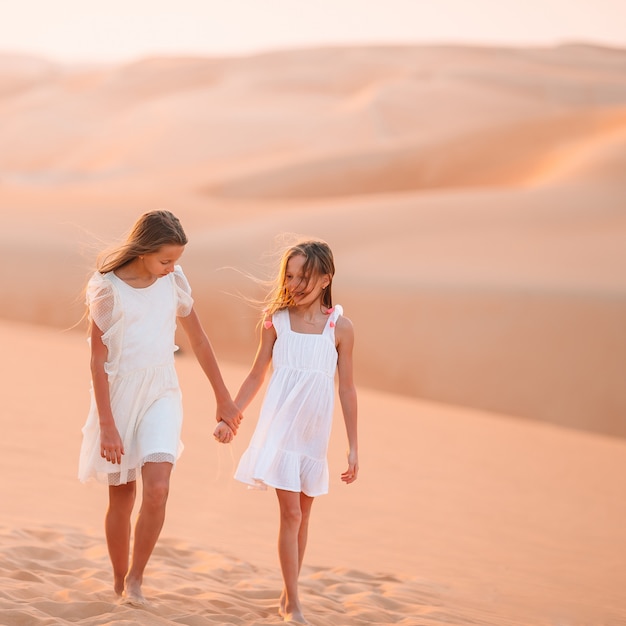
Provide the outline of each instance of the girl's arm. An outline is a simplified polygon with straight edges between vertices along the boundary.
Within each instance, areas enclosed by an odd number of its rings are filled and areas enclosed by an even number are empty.
[[[235,403],[240,407],[242,411],[246,409],[262,385],[266,375],[272,356],[273,345],[276,340],[276,332],[272,325],[269,329],[262,326],[260,342],[253,364],[249,373],[243,382],[235,399]],[[229,443],[233,438],[234,434],[224,423],[220,422],[214,432],[214,436],[217,441],[223,443]]]
[[[178,318],[189,340],[193,351],[199,363],[207,377],[214,391],[217,407],[216,419],[225,421],[235,434],[243,416],[233,401],[224,382],[211,344],[193,307],[189,315]]]
[[[249,374],[243,382],[239,390],[235,400],[236,404],[245,410],[256,395],[263,383],[272,358],[273,347],[277,337],[276,332],[273,326],[266,328],[262,326],[259,346]]]
[[[103,333],[97,325],[92,321],[90,331],[91,358],[90,363],[93,388],[99,418],[101,451],[106,450],[106,458],[111,462],[119,464],[124,453],[123,443],[115,423],[111,408],[108,378],[104,368],[108,355],[108,351],[102,340]]]
[[[348,469],[341,475],[341,479],[347,484],[354,482],[358,475],[358,447],[357,424],[357,396],[353,378],[353,359],[354,331],[351,321],[341,315],[337,321],[335,332],[337,341],[338,359],[338,389],[347,435],[349,447],[348,452]]]

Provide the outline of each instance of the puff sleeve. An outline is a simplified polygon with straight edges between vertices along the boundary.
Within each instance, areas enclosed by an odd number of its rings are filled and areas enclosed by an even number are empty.
[[[89,280],[86,291],[86,301],[89,311],[89,317],[98,327],[103,333],[107,333],[113,325],[114,321],[115,297],[112,283],[103,275],[96,271]]]
[[[108,359],[105,365],[105,371],[111,376],[115,376],[118,370],[124,331],[123,315],[117,291],[110,279],[105,275],[95,272],[88,283],[86,291],[86,301],[89,311],[89,316],[102,332],[102,340],[108,351]]]
[[[176,265],[173,273],[177,304],[176,309],[176,313],[177,317],[185,317],[190,314],[194,303],[191,293],[191,287],[184,274],[181,266]]]

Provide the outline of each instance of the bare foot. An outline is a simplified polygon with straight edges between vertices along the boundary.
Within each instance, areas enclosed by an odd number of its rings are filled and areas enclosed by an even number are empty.
[[[310,624],[303,616],[300,608],[295,608],[291,610],[286,607],[285,606],[283,616],[283,621],[296,624]]]
[[[124,578],[120,578],[122,579],[114,579],[114,590],[116,595],[120,597],[123,596],[124,590]]]
[[[149,606],[149,602],[144,596],[141,589],[141,582],[137,581],[131,581],[127,579],[126,582],[126,588],[123,595],[123,603],[135,606]]]
[[[278,613],[280,617],[284,617],[285,615],[286,596],[286,592],[283,588],[283,590],[280,597]]]

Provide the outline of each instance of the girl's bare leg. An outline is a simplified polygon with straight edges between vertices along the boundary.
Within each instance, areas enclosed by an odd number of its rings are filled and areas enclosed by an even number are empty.
[[[302,565],[308,533],[308,525],[313,499],[301,493],[285,491],[277,489],[281,517],[278,544],[279,557],[284,583],[284,589],[281,596],[279,611],[285,622],[307,623],[303,616],[298,593],[298,577]]]
[[[144,571],[160,534],[164,522],[166,506],[169,490],[170,475],[172,470],[172,463],[153,463],[147,462],[142,469],[143,491],[142,503],[135,527],[135,534],[131,567],[126,577],[125,586],[126,596],[129,601],[144,605],[146,601],[141,590]]]
[[[298,535],[298,574],[300,573],[306,548],[308,536],[308,528],[311,510],[314,498],[310,497],[303,493],[300,493],[300,507],[302,518]],[[286,594],[286,590],[284,587],[281,595],[279,609],[279,615],[284,616],[285,612]]]
[[[105,519],[105,531],[108,550],[113,569],[114,585],[115,593],[121,596],[124,590],[124,582],[129,568],[129,553],[131,529],[130,520],[136,493],[136,483],[134,481],[123,485],[115,486],[109,486],[109,505]]]

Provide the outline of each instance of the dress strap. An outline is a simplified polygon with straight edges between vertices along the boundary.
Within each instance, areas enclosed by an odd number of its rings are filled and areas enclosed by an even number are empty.
[[[343,307],[340,305],[336,305],[331,309],[329,311],[329,320],[328,320],[323,333],[330,333],[334,338],[335,327],[337,320],[343,313]]]
[[[277,335],[286,330],[289,330],[290,325],[288,309],[282,309],[275,312],[271,317],[272,324],[276,331]]]

